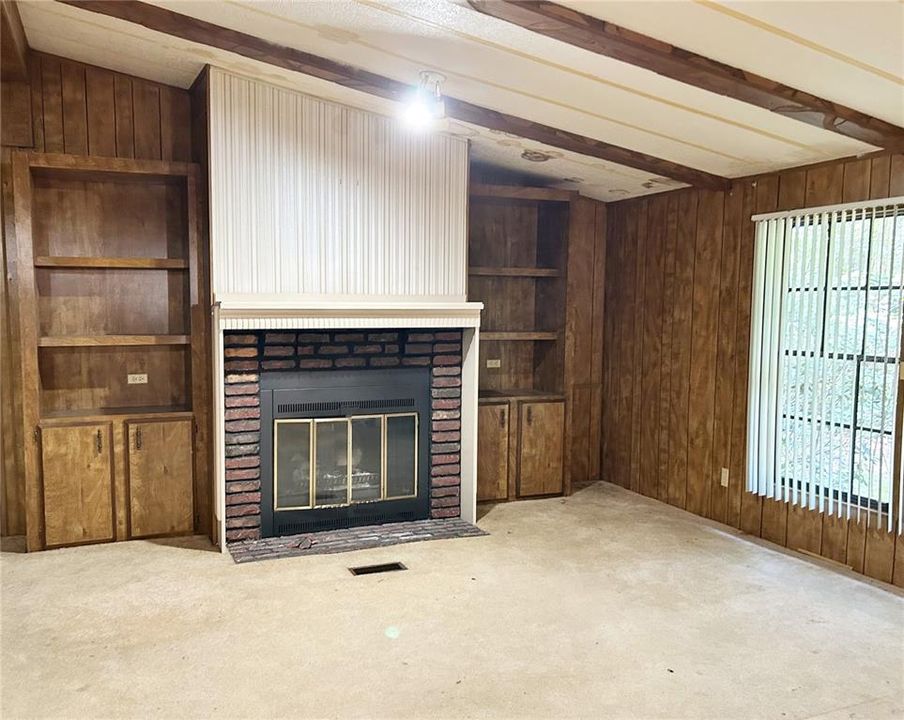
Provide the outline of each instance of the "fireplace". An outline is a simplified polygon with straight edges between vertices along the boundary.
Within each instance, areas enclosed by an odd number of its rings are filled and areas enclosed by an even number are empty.
[[[427,478],[430,412],[430,369],[419,367],[388,370],[368,369],[329,372],[309,371],[263,373],[260,379],[262,432],[261,443],[261,532],[264,537],[427,518],[430,506]]]
[[[323,330],[238,330],[223,333],[223,505],[225,540],[229,543],[252,541],[265,537],[422,518],[453,518],[462,515],[462,330],[456,328]]]

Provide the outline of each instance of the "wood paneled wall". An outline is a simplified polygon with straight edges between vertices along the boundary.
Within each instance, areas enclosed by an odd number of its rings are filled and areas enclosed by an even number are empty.
[[[586,482],[600,479],[604,333],[607,224],[607,205],[581,196],[571,203],[569,223],[565,348],[565,391],[569,401],[566,422],[566,462],[565,483],[566,493]]]
[[[747,389],[754,239],[752,214],[904,195],[904,155],[884,156],[823,164],[735,182],[729,192],[682,190],[609,205],[605,294],[603,479],[790,548],[824,556],[872,577],[904,587],[904,542],[870,522],[835,518],[746,492],[745,470]],[[729,487],[721,487],[721,468],[729,468]]]
[[[152,82],[53,56],[35,53],[30,64],[34,149],[47,152],[157,160],[191,161],[191,99],[188,91]]]
[[[0,174],[2,178],[3,252],[4,273],[0,288],[3,311],[0,315],[0,449],[2,453],[2,512],[0,516],[0,531],[4,535],[17,535],[25,532],[24,489],[22,466],[21,394],[18,379],[18,309],[13,301],[15,295],[16,269],[11,259],[15,257],[9,165],[12,150],[18,148],[57,153],[159,160],[192,161],[191,100],[188,91],[167,86],[62,58],[39,53],[29,53],[30,104],[19,103],[2,107],[3,146],[0,152]],[[195,493],[203,507],[208,503],[207,478]],[[209,528],[208,513],[201,513],[200,531]],[[20,131],[22,127],[31,128],[31,138]]]

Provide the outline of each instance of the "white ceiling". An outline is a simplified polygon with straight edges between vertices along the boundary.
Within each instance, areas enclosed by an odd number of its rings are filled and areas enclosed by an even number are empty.
[[[475,12],[462,0],[196,1],[158,2],[153,4],[414,84],[421,69],[437,70],[448,77],[443,89],[450,96],[721,175],[735,177],[872,151],[874,147],[561,43]],[[904,126],[904,2],[711,2],[707,0],[668,2],[602,2],[569,0],[565,5]],[[207,62],[318,96],[386,114],[398,111],[391,102],[48,0],[25,0],[19,4],[29,42],[33,48],[186,88]],[[480,161],[541,175],[553,183],[606,201],[656,192],[676,184],[643,172],[452,121],[442,129],[471,137],[473,156]],[[554,157],[544,164],[521,160],[524,149],[545,150]]]

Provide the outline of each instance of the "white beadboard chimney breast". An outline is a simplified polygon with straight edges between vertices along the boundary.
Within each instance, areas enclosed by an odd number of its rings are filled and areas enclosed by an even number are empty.
[[[411,132],[397,120],[336,104],[212,68],[210,75],[210,170],[212,257],[212,287],[215,295],[250,293],[277,294],[399,296],[464,301],[466,295],[468,148],[466,140],[442,134]]]
[[[214,376],[217,508],[220,544],[225,551],[225,465],[223,332],[238,329],[413,328],[462,327],[461,517],[468,522],[476,521],[477,384],[481,303],[466,302],[467,269],[468,145],[463,139],[436,133],[414,133],[397,120],[325,101],[211,67],[209,81],[209,131],[211,286],[214,303]]]

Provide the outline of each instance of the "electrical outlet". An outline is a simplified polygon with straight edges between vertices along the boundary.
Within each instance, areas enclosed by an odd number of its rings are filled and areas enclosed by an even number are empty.
[[[486,363],[486,367],[492,369],[496,369],[501,368],[501,359],[495,358],[497,359],[487,359]]]
[[[131,385],[134,384],[148,384],[148,376],[145,372],[144,374],[127,374],[127,384]]]
[[[720,482],[722,487],[729,487],[729,469],[724,467],[721,470],[721,478]]]

